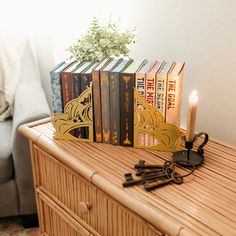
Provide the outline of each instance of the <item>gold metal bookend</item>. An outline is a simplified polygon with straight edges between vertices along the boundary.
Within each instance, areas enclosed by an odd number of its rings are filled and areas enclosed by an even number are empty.
[[[163,151],[168,151],[173,152],[179,150],[180,143],[181,139],[181,132],[178,127],[171,124],[164,123],[163,115],[154,107],[148,104],[148,102],[141,96],[139,94],[138,90],[134,89],[134,147],[138,148],[149,149],[153,149]]]
[[[77,98],[72,100],[67,103],[64,109],[64,113],[57,113],[52,116],[51,122],[55,129],[54,135],[54,139],[74,140],[78,141],[89,142],[93,142],[93,112],[92,105],[93,107],[92,100],[92,87],[91,85]],[[82,137],[81,133],[77,131],[84,128],[88,130],[86,138]],[[79,135],[76,138],[76,132]],[[84,132],[86,131],[81,131]]]

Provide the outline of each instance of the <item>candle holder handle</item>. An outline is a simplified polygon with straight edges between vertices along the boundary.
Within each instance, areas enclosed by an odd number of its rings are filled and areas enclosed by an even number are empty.
[[[203,156],[204,155],[204,151],[203,147],[208,143],[209,137],[207,133],[201,132],[196,135],[195,136],[196,139],[201,136],[204,135],[205,135],[204,141],[200,144],[197,151],[199,155]]]
[[[186,141],[186,139],[184,136],[185,144],[185,148],[188,150],[183,150],[175,152],[172,157],[175,163],[177,163],[182,166],[189,167],[200,165],[203,163],[204,159],[204,147],[207,143],[209,139],[209,137],[207,133],[201,132],[197,134],[196,134],[193,141]],[[203,134],[205,137],[203,141],[199,146],[196,152],[192,150],[194,142],[200,137],[202,136]]]

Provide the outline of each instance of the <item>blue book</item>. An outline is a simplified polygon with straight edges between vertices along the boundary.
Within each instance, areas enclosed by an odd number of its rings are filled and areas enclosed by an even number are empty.
[[[60,73],[74,62],[69,61],[71,62],[62,62],[55,67],[50,71],[51,83],[52,104],[53,109],[53,113],[62,112],[63,112],[63,108],[62,93],[62,88],[61,84]]]

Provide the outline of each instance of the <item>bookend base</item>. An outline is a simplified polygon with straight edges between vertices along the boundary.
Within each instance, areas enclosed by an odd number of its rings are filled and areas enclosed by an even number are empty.
[[[186,141],[186,139],[184,136],[185,144],[185,148],[188,150],[184,150],[178,151],[173,153],[172,157],[174,162],[182,166],[187,167],[194,167],[200,165],[204,162],[204,150],[203,148],[207,143],[209,139],[209,137],[207,133],[200,132],[199,134],[195,135],[193,141]],[[204,135],[205,137],[203,141],[199,146],[196,152],[192,150],[194,142],[201,136],[203,136]]]

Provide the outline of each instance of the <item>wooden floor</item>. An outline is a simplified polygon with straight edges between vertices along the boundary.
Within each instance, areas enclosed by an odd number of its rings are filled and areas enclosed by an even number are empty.
[[[24,229],[21,223],[21,219],[18,217],[11,217],[7,218],[0,218],[0,236],[39,236],[39,229],[37,228]]]

